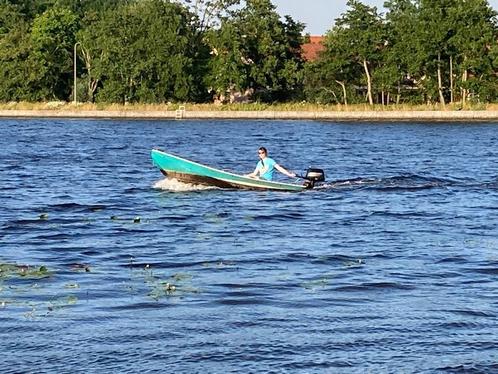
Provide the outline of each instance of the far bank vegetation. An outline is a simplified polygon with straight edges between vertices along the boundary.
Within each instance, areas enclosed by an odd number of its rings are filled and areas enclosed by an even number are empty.
[[[261,108],[318,110],[314,108],[365,108],[414,107],[455,109],[470,108],[486,109],[498,100],[498,30],[497,15],[486,0],[387,0],[384,13],[357,0],[348,0],[346,11],[332,24],[324,39],[324,49],[315,61],[305,61],[301,47],[308,39],[303,33],[304,25],[288,16],[281,17],[270,0],[205,0],[187,1],[151,0],[0,0],[0,98],[1,108],[37,106],[20,103],[69,102],[74,100],[74,69],[76,65],[76,99],[92,108],[108,107],[116,104],[147,108],[168,108],[186,102],[196,108],[203,108],[203,103],[217,103],[227,110],[223,104],[250,101]],[[236,108],[244,110],[244,104],[237,104]]]

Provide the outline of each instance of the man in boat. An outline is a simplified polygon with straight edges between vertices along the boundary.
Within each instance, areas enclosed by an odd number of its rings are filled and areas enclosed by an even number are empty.
[[[296,174],[288,171],[284,168],[275,162],[272,158],[268,157],[268,150],[264,147],[260,147],[258,150],[259,161],[255,169],[252,173],[245,175],[248,177],[267,180],[270,181],[273,179],[274,169],[291,178],[296,177]]]

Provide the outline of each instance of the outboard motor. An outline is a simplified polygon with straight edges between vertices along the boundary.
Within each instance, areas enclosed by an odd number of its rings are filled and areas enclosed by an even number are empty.
[[[313,168],[309,168],[306,173],[306,174],[303,178],[307,180],[304,185],[309,189],[313,188],[316,182],[324,182],[325,180],[325,174],[323,170],[321,169]]]

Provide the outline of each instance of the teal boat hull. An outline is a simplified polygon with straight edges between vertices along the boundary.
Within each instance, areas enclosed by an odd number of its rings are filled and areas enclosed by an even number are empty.
[[[228,172],[204,165],[155,149],[151,150],[151,157],[154,165],[159,168],[166,177],[186,183],[197,184],[222,188],[237,189],[250,189],[298,192],[306,189],[306,185],[301,185],[256,179]]]

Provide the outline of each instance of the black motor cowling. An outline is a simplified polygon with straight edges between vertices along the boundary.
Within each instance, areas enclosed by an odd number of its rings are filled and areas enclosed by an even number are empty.
[[[310,168],[309,168],[306,173],[306,179],[315,181],[316,182],[324,182],[325,180],[325,174],[323,170],[322,169]]]
[[[316,182],[324,182],[325,180],[325,174],[323,170],[321,169],[313,168],[309,168],[306,173],[307,174],[303,177],[308,180],[305,183],[306,187],[309,188],[313,188]]]

